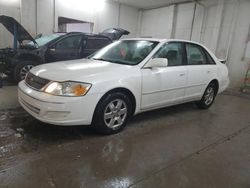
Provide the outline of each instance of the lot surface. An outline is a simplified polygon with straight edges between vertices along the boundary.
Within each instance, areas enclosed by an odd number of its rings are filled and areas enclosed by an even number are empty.
[[[124,131],[116,135],[108,136],[101,136],[96,134],[88,127],[61,127],[44,124],[36,120],[19,108],[12,110],[0,110],[0,187],[36,188],[51,187],[67,188],[72,187],[103,187],[107,188],[118,187],[140,187],[144,188],[151,187],[212,188],[250,188],[250,98],[225,93],[217,97],[213,106],[208,110],[200,110],[192,103],[166,108],[145,113],[135,116]]]

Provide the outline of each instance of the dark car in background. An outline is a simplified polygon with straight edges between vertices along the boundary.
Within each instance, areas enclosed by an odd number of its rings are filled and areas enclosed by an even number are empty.
[[[1,60],[6,62],[6,74],[13,78],[17,82],[23,80],[31,68],[40,64],[48,63],[65,60],[70,60],[84,58],[92,54],[98,50],[111,43],[115,40],[119,40],[122,35],[127,35],[130,33],[124,29],[118,28],[113,28],[107,29],[102,32],[98,34],[90,34],[78,32],[62,33],[55,33],[51,35],[47,36],[43,36],[39,38],[35,39],[25,30],[23,26],[18,23],[14,18],[6,16],[0,16],[0,21],[9,32],[15,37],[19,44],[18,48],[15,44],[13,48],[0,49],[0,54]]]

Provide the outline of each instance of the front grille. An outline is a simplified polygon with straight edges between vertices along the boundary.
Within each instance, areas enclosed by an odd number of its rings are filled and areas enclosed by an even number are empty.
[[[29,72],[27,76],[26,77],[25,81],[27,85],[35,89],[40,90],[47,84],[50,82],[49,80],[36,76],[33,74]]]

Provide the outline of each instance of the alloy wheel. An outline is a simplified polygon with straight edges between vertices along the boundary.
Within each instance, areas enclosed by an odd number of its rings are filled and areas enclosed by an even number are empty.
[[[204,98],[204,101],[206,105],[210,105],[213,101],[215,96],[215,91],[213,87],[209,87],[206,91]]]
[[[127,113],[128,111],[126,103],[121,99],[116,99],[112,101],[111,101],[107,106],[104,111],[104,121],[107,127],[114,129],[116,129],[120,127],[124,122],[127,116]]]

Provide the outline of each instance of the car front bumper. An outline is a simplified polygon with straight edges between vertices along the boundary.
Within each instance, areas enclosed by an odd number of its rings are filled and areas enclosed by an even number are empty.
[[[95,108],[101,96],[100,94],[88,94],[84,96],[80,97],[71,97],[55,96],[42,92],[32,89],[26,85],[25,81],[20,81],[18,88],[18,98],[19,102],[24,109],[30,114],[37,119],[43,122],[58,125],[70,126],[71,125],[90,125],[91,123]]]

